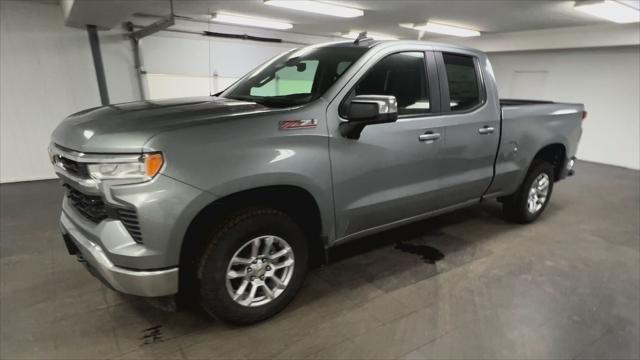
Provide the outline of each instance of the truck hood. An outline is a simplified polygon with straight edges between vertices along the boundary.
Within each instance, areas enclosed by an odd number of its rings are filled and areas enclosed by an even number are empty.
[[[159,133],[167,130],[189,126],[195,123],[244,118],[251,115],[271,111],[270,109],[256,103],[213,97],[195,97],[156,101],[141,101],[110,105],[88,109],[74,114],[65,119],[54,131],[52,135],[52,142],[60,146],[77,151],[91,153],[137,153],[143,151],[143,146],[150,138]]]

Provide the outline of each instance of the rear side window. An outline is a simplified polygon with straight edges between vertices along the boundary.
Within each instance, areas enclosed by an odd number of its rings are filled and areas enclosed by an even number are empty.
[[[451,111],[464,111],[475,107],[481,103],[480,88],[475,65],[473,57],[456,54],[442,53],[447,75],[450,99],[450,105]]]
[[[398,111],[399,115],[428,113],[431,109],[427,82],[425,57],[423,52],[405,52],[390,55],[379,61],[355,87],[355,95],[391,95],[395,96],[398,104]]]

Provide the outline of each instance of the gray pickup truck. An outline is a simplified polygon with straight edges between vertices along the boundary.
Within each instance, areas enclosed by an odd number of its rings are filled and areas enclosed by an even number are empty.
[[[536,220],[548,205],[554,182],[571,175],[583,118],[587,115],[581,104],[499,99],[488,56],[474,49],[419,41],[360,41],[331,43],[291,50],[265,63],[222,92],[210,97],[135,102],[98,107],[71,115],[55,129],[48,152],[65,189],[60,226],[68,250],[109,287],[121,292],[146,297],[182,296],[197,300],[210,315],[232,323],[247,324],[266,319],[284,308],[299,291],[309,264],[326,259],[328,249],[338,244],[491,199],[502,201],[507,219],[524,224]]]

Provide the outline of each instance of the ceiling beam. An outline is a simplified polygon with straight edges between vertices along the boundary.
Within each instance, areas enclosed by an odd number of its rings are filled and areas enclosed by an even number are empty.
[[[151,35],[160,31],[167,29],[175,24],[175,18],[172,14],[168,16],[160,19],[151,24],[133,32],[128,35],[135,40],[138,40]]]

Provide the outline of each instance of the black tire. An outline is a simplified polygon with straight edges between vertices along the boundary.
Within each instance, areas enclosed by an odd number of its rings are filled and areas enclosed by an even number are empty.
[[[542,214],[549,203],[552,194],[554,182],[554,168],[550,163],[535,159],[524,181],[515,193],[503,199],[503,213],[506,219],[512,222],[523,224],[531,223],[537,219]],[[540,209],[532,213],[528,209],[528,200],[529,192],[533,185],[534,180],[543,173],[547,174],[549,181],[547,196],[545,201]]]
[[[241,325],[248,325],[269,318],[284,309],[289,302],[293,299],[303,283],[306,274],[308,263],[308,252],[307,243],[304,233],[296,223],[287,215],[280,211],[272,209],[257,209],[253,208],[236,212],[217,227],[209,244],[201,258],[198,268],[198,275],[200,286],[200,303],[204,310],[213,317],[232,324]],[[266,235],[274,235],[286,240],[292,250],[295,257],[292,276],[284,291],[268,303],[260,306],[250,307],[242,305],[233,300],[227,289],[226,280],[227,268],[234,254],[251,239]]]

